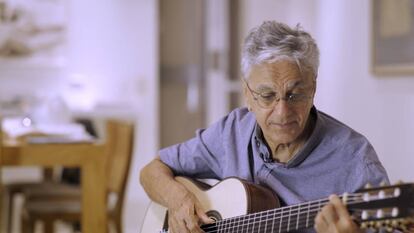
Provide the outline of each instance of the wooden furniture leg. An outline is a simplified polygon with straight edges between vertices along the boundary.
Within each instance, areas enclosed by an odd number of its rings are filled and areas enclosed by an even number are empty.
[[[105,179],[105,160],[97,160],[101,162],[98,162],[95,160],[90,160],[88,163],[84,164],[81,171],[82,199],[82,232],[87,233],[92,232],[107,233],[107,218]],[[102,156],[102,153],[95,155],[98,156]]]

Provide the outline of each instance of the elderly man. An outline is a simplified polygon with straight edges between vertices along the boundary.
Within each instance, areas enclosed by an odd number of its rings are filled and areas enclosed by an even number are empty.
[[[245,40],[242,55],[243,92],[247,103],[247,108],[238,108],[208,128],[199,130],[194,138],[182,143],[161,150],[156,158],[141,171],[141,183],[151,199],[167,207],[169,211],[169,223],[170,231],[175,233],[202,232],[199,226],[200,222],[207,223],[211,222],[201,207],[199,200],[180,183],[175,180],[175,176],[186,176],[196,178],[216,178],[220,180],[229,177],[238,177],[270,188],[280,199],[283,205],[290,205],[342,193],[355,191],[368,183],[378,184],[382,181],[388,181],[387,175],[373,148],[366,138],[349,127],[330,116],[316,109],[313,102],[316,88],[316,81],[319,62],[319,54],[317,46],[313,38],[299,27],[293,29],[284,24],[272,21],[264,23],[251,31]],[[316,215],[314,228],[304,231],[331,232],[360,232],[359,228],[352,220],[341,200],[336,195],[330,196],[329,203]]]

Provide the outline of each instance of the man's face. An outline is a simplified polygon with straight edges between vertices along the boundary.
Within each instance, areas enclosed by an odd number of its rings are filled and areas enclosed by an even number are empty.
[[[244,93],[247,103],[251,110],[255,115],[256,119],[262,130],[265,138],[269,145],[275,147],[281,144],[285,144],[293,142],[299,137],[305,128],[311,107],[313,106],[313,100],[316,86],[313,76],[305,72],[301,73],[296,63],[285,61],[278,61],[271,63],[265,63],[253,66],[247,81],[244,86]]]

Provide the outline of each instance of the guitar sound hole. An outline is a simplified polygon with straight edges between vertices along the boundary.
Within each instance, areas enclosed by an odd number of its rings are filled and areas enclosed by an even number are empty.
[[[206,213],[208,217],[216,222],[222,220],[222,217],[219,212],[215,211],[216,210],[211,210]],[[168,232],[168,210],[164,219],[164,224],[161,233]],[[201,229],[206,230],[204,229],[214,230],[212,231],[216,230],[216,224],[214,223],[212,224],[205,224],[201,226]]]
[[[220,220],[222,220],[222,218],[219,212],[218,212],[214,210],[211,210],[206,213],[208,217],[216,222]]]
[[[216,223],[221,220],[222,220],[222,216],[217,211],[211,210],[206,213],[209,218],[213,220],[214,220],[215,223],[201,225],[201,229],[207,232],[217,232],[217,225]]]

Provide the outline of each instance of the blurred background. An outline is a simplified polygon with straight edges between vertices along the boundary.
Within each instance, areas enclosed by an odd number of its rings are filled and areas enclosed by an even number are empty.
[[[11,1],[0,0],[0,82],[0,99],[2,115],[48,105],[47,113],[40,111],[39,115],[78,115],[94,117],[127,117],[134,120],[137,126],[134,154],[127,191],[124,224],[126,232],[138,232],[149,201],[139,184],[139,170],[157,154],[158,149],[191,138],[197,128],[206,127],[236,107],[244,105],[240,90],[239,56],[241,43],[248,30],[266,20],[277,20],[292,26],[299,24],[313,35],[319,46],[321,55],[315,103],[316,107],[342,121],[363,134],[370,140],[389,174],[392,183],[398,180],[414,181],[414,149],[411,144],[414,137],[414,72],[409,69],[387,68],[374,70],[374,65],[393,64],[394,61],[374,60],[384,44],[374,44],[376,34],[373,29],[376,23],[383,25],[381,18],[374,17],[374,1],[380,5],[379,12],[386,12],[387,0],[378,1],[360,0],[337,1],[325,0],[169,0],[55,0],[41,1],[37,0]],[[413,33],[412,0],[398,0],[399,9],[406,9],[396,24],[404,28],[391,33],[391,37],[399,33]],[[3,168],[3,177],[6,181],[40,177],[39,168]],[[18,22],[6,12],[20,3],[38,11]],[[414,40],[410,38],[389,51],[408,50],[414,48]],[[54,4],[35,9],[37,2],[50,2]],[[9,26],[20,27],[18,32],[13,32]]]

